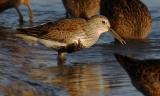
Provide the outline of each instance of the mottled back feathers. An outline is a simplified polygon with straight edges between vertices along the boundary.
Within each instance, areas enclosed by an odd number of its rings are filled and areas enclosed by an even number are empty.
[[[79,32],[84,25],[86,24],[86,20],[82,19],[77,19],[77,18],[75,19],[62,19],[55,22],[50,22],[36,27],[30,28],[16,29],[21,33],[23,33],[34,36],[38,38],[49,40],[51,40],[49,39],[53,40],[66,43],[69,38],[67,37],[72,37],[73,34],[73,37],[76,31],[78,35],[80,33],[82,32]],[[74,33],[74,34],[71,33],[75,32]]]

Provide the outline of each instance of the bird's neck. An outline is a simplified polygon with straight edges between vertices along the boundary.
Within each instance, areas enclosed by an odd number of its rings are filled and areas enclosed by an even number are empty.
[[[85,27],[88,27],[86,28],[85,29],[86,34],[89,38],[90,37],[94,38],[99,39],[99,38],[102,33],[100,29],[101,28],[96,27],[98,26],[92,25],[94,26],[90,25]]]
[[[85,34],[85,39],[84,37],[81,39],[83,43],[83,45],[87,48],[88,48],[95,44],[99,38],[101,34],[99,29],[93,26],[89,25],[90,26],[85,26],[84,30]]]
[[[84,29],[87,29],[88,32],[92,34],[97,34],[95,35],[99,37],[103,32],[104,34],[104,32],[101,27],[102,26],[98,26],[100,25],[95,23],[89,22],[87,27],[86,25],[87,28]]]

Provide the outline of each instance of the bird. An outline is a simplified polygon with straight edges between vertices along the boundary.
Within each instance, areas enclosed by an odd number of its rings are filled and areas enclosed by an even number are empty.
[[[72,53],[81,50],[85,48],[89,48],[96,43],[96,42],[102,33],[107,32],[109,32],[123,44],[125,44],[125,41],[114,31],[110,29],[110,24],[108,20],[105,16],[95,15],[97,16],[92,16],[91,18],[87,20],[82,18],[66,18],[60,19],[54,22],[50,22],[33,27],[27,28],[17,28],[17,32],[16,37],[18,37],[27,40],[31,40],[39,43],[45,46],[53,49],[57,51],[58,53],[58,61],[64,61],[64,54],[67,53]]]
[[[79,17],[87,19],[93,16],[98,14],[100,9],[100,0],[62,0],[64,6],[66,10],[66,17],[69,17],[69,15],[72,17]]]
[[[121,55],[116,53],[115,56],[117,60],[124,69],[128,74],[131,79],[132,83],[137,89],[138,90],[141,92],[146,96],[160,96],[160,59],[146,59],[142,60],[133,58],[127,56]]]
[[[123,38],[127,40],[146,40],[151,31],[152,27],[152,20],[151,15],[148,8],[147,7],[142,1],[138,0],[101,0],[100,9],[100,14],[106,16],[109,20],[111,24],[112,29],[113,29]]]
[[[11,8],[15,8],[18,14],[19,18],[19,22],[22,23],[23,23],[23,16],[21,12],[18,7],[22,4],[23,5],[27,6],[29,11],[29,19],[31,22],[33,17],[32,10],[30,3],[30,0],[0,0],[0,12],[2,12],[6,10]]]

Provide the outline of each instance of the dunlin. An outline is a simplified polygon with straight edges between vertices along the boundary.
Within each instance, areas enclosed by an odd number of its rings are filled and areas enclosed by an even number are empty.
[[[160,96],[160,59],[154,59],[142,60],[134,59],[130,57],[124,56],[117,54],[115,54],[115,56],[119,62],[120,64],[126,71],[130,77],[132,81],[132,83],[137,89],[138,90],[142,92],[145,96]]]
[[[67,12],[66,13],[67,18],[69,14],[70,15],[72,16],[70,17],[79,17],[86,18],[90,18],[90,17],[98,14],[100,9],[100,0],[62,0],[65,8]]]
[[[23,16],[18,7],[22,4],[28,7],[29,13],[30,21],[32,21],[32,11],[30,3],[30,0],[0,0],[0,12],[1,12],[7,9],[14,8],[15,8],[19,16],[19,20],[21,24],[23,21]]]
[[[111,26],[122,38],[127,39],[135,39],[139,40],[142,39],[146,39],[151,31],[151,24],[152,22],[150,13],[146,5],[144,4],[139,0],[101,0],[101,6],[100,13],[108,18],[111,24]]]
[[[52,23],[52,22],[47,23],[36,27],[20,29],[17,29],[19,32],[16,36],[27,39],[32,39],[32,40],[40,43],[43,44],[48,47],[51,48],[56,49],[54,50],[58,51],[58,58],[59,60],[63,60],[64,58],[64,53],[71,53],[77,51],[78,51],[84,48],[88,48],[95,44],[101,34],[108,31],[116,38],[122,43],[125,43],[117,33],[113,31],[110,31],[110,24],[108,20],[105,16],[101,16],[97,15],[92,17],[88,20],[86,20],[81,18],[63,19],[57,21]]]

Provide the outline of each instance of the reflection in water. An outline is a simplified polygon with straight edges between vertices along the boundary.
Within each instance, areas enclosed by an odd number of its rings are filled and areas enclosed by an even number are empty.
[[[160,30],[159,26],[160,22],[159,15],[160,10],[159,4],[160,0],[143,0],[145,3],[149,1],[149,8],[151,12],[153,20],[153,27],[152,31],[153,31],[150,35],[148,43],[134,42],[128,42],[126,46],[110,43],[114,40],[111,37],[104,34],[97,44],[89,49],[82,50],[73,54],[67,54],[67,62],[64,64],[67,66],[57,66],[57,62],[56,59],[57,53],[50,49],[40,46],[41,45],[35,46],[30,46],[22,41],[17,39],[13,37],[14,32],[8,29],[19,27],[17,21],[18,17],[17,16],[12,9],[6,11],[2,14],[0,14],[0,72],[4,72],[5,74],[14,75],[22,79],[31,77],[42,82],[48,82],[49,84],[54,86],[56,84],[66,88],[71,95],[76,96],[109,96],[142,96],[131,84],[127,74],[122,69],[117,63],[113,56],[113,52],[123,53],[127,55],[127,54],[131,54],[133,56],[137,58],[159,58],[160,54],[160,33],[159,35]],[[34,17],[33,26],[48,22],[57,20],[57,19],[65,16],[65,11],[62,4],[61,0],[32,0],[33,9],[34,13]],[[4,75],[0,73],[0,85],[2,85],[9,80],[13,83],[13,88],[9,86],[6,87],[6,90],[11,91],[7,88],[15,89],[19,92],[21,87],[25,86],[24,82],[20,83],[14,83],[13,80],[7,79]],[[22,11],[24,16],[24,25],[21,27],[29,26],[27,10],[22,7]],[[57,93],[61,89],[58,89],[53,92]],[[28,87],[29,91],[32,90],[33,85],[32,87]],[[61,95],[64,96],[62,91]],[[104,44],[108,42],[110,44]],[[25,84],[28,86],[31,84]],[[14,86],[17,85],[17,88]],[[39,94],[36,96],[40,96]],[[79,62],[75,63],[72,62]],[[157,4],[157,6],[154,5]],[[26,88],[23,89],[26,90]]]
[[[120,54],[115,54],[115,58],[116,57],[118,61],[121,65],[126,71],[130,77],[132,81],[132,84],[140,91],[145,95],[148,96],[160,96],[160,58],[159,60],[157,59],[140,60],[131,58],[126,56],[118,55]]]
[[[102,75],[102,71],[101,67],[95,64],[81,64],[83,65],[67,66],[62,66],[54,67],[47,69],[39,70],[41,69],[36,69],[32,70],[31,74],[34,79],[38,79],[46,82],[56,84],[66,88],[69,92],[71,96],[107,96],[109,90],[109,86],[110,86],[107,80],[104,80],[103,76]]]

